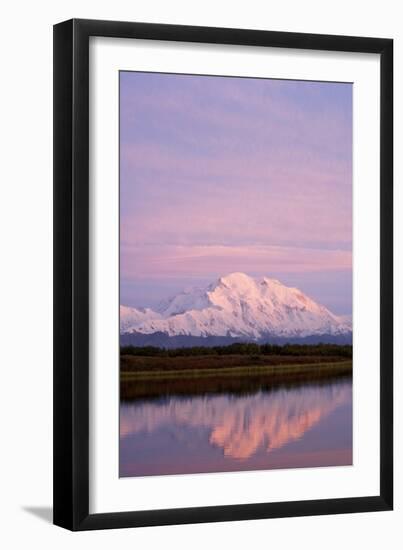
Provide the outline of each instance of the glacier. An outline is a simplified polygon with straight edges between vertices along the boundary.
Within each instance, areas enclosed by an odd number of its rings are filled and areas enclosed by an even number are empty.
[[[352,333],[352,323],[350,318],[335,315],[324,306],[316,302],[298,289],[285,286],[278,280],[266,277],[255,278],[243,273],[236,272],[223,276],[204,288],[189,288],[163,302],[154,310],[120,306],[120,334],[150,334],[161,333],[170,337],[184,336],[203,337],[226,337],[259,341],[267,335],[283,338],[300,338],[323,334],[333,336],[345,335]]]

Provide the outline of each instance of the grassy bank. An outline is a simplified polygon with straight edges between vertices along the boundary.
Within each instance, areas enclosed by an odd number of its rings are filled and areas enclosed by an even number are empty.
[[[230,346],[211,348],[181,348],[169,350],[149,347],[141,348],[121,348],[120,361],[121,399],[126,400],[161,397],[174,394],[181,395],[197,395],[222,392],[245,393],[262,389],[269,389],[279,384],[319,383],[340,377],[351,376],[352,370],[352,346],[340,346],[320,344],[313,346],[288,345],[283,347],[270,345],[244,344],[234,344]]]
[[[323,363],[318,362],[310,363],[296,363],[290,364],[284,363],[272,365],[261,365],[252,364],[244,366],[222,366],[215,368],[191,368],[156,370],[158,369],[140,370],[130,370],[132,371],[121,370],[121,379],[140,379],[145,378],[149,379],[162,378],[193,377],[214,376],[218,375],[223,376],[246,376],[255,374],[274,375],[280,374],[284,375],[288,374],[307,373],[324,373],[329,374],[333,372],[351,372],[352,366],[352,361],[335,361]]]
[[[135,375],[142,373],[155,374],[159,376],[165,373],[178,375],[185,371],[188,376],[193,372],[198,376],[207,371],[218,370],[222,373],[228,370],[235,372],[247,369],[266,369],[271,372],[272,368],[282,367],[286,369],[292,366],[308,366],[309,368],[343,362],[351,362],[351,360],[337,355],[325,357],[310,355],[297,356],[291,355],[253,355],[235,354],[231,355],[176,356],[172,357],[120,355],[120,369],[125,375],[131,373]]]
[[[121,372],[120,392],[122,401],[129,401],[134,399],[159,398],[170,395],[198,395],[228,392],[238,394],[245,394],[260,390],[268,391],[273,388],[280,385],[290,386],[305,383],[326,383],[331,380],[351,376],[352,370],[352,361],[339,361],[337,362],[302,364],[261,366],[251,365],[247,367],[237,367],[217,369],[155,371]]]

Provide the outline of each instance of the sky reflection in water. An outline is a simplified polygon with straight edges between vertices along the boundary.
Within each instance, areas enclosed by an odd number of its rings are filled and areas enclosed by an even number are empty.
[[[120,476],[135,476],[303,467],[345,465],[352,464],[352,389],[351,378],[318,384],[302,384],[291,387],[279,387],[269,390],[260,390],[248,395],[239,395],[227,393],[193,396],[169,396],[159,399],[140,400],[122,403],[120,413]]]

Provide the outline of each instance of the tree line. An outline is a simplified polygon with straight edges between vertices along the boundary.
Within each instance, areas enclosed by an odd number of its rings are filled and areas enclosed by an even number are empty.
[[[320,356],[339,356],[348,358],[352,357],[352,345],[323,344],[287,344],[283,345],[269,344],[245,343],[234,343],[226,346],[202,347],[204,346],[184,347],[173,349],[169,349],[152,346],[136,347],[138,346],[122,346],[120,349],[120,355],[129,355],[149,357],[151,356],[158,357],[204,356],[213,355],[280,355],[303,356],[311,355]]]

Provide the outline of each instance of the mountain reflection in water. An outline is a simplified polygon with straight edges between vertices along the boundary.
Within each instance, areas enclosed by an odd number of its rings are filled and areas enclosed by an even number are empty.
[[[120,417],[120,476],[241,470],[307,466],[320,466],[342,464],[351,464],[352,398],[351,378],[320,384],[302,384],[292,387],[279,387],[269,390],[260,390],[248,395],[221,394],[183,397],[171,396],[158,400],[145,400],[122,403]]]

